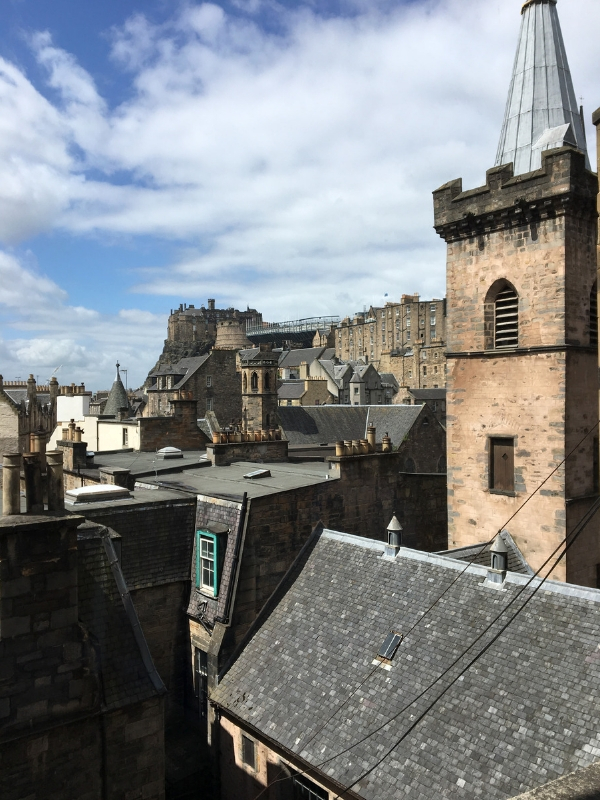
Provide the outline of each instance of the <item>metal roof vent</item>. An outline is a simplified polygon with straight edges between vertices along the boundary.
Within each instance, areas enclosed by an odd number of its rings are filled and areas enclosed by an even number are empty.
[[[157,452],[157,456],[162,459],[174,459],[183,458],[183,454],[181,450],[174,447],[168,446],[161,449]]]
[[[397,555],[402,545],[402,533],[403,529],[398,520],[395,514],[394,514],[387,528],[387,542],[384,555],[391,558],[395,558]]]
[[[498,533],[490,549],[491,558],[491,562],[485,583],[501,589],[506,577],[508,558],[508,549],[500,533]]]

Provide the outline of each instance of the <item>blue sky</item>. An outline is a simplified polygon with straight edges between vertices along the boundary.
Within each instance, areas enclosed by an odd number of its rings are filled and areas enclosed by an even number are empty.
[[[444,296],[444,247],[432,230],[431,190],[460,175],[467,186],[479,185],[493,164],[519,26],[520,0],[341,0],[304,2],[245,0],[217,3],[121,0],[0,0],[0,372],[8,379],[33,373],[45,380],[60,364],[59,379],[99,388],[111,384],[116,358],[129,370],[129,385],[140,385],[161,351],[169,310],[183,301],[200,305],[213,296],[221,306],[256,307],[271,321],[319,314],[345,314],[417,291],[427,297]],[[599,60],[595,41],[600,21],[598,0],[559,0],[559,10],[577,94],[583,96],[587,119],[600,103]]]

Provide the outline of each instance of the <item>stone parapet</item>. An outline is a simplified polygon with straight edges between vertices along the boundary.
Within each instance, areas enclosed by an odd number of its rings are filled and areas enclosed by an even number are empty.
[[[248,442],[212,443],[207,446],[207,458],[212,462],[213,466],[226,466],[238,461],[244,461],[261,463],[268,462],[288,462],[288,440],[271,440],[269,441]]]
[[[596,216],[597,177],[585,167],[585,155],[569,146],[542,153],[542,169],[514,177],[512,164],[495,167],[486,172],[486,185],[463,192],[462,179],[452,180],[434,192],[434,225],[437,233],[448,242],[525,224],[538,219],[545,219],[565,214],[569,208],[582,216]]]

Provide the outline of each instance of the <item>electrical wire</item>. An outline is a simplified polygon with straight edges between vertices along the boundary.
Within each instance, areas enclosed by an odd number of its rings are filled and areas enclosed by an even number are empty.
[[[458,680],[463,675],[483,656],[514,621],[533,598],[559,563],[600,508],[600,497],[587,512],[571,534],[571,540],[567,543],[567,536],[559,545],[538,571],[486,629],[441,676],[405,708],[373,732],[332,758],[315,766],[318,768],[352,749],[395,720],[428,691],[456,665],[482,637],[528,587],[538,574],[560,548],[564,547],[563,552],[558,556],[545,576],[539,580],[538,584],[520,607],[492,638],[449,683],[442,691],[427,707],[385,754],[377,760],[375,764],[351,783],[343,788],[341,793],[336,794],[333,800],[338,800],[376,769],[417,726]]]
[[[563,466],[567,460],[600,425],[600,419],[579,441],[565,456],[499,529],[490,540],[484,543],[473,557],[411,627],[403,636],[404,641],[437,605],[476,560],[494,540],[552,477]],[[379,663],[370,670],[346,698],[313,733],[302,745],[301,749],[305,749],[327,726],[332,720],[350,701],[379,668]],[[252,799],[257,800],[274,784],[291,779],[287,774],[274,779]],[[538,571],[531,577],[535,578],[564,542],[557,547]],[[360,742],[341,752],[318,766],[322,766],[343,754]],[[480,637],[470,645],[469,649],[478,642]],[[410,705],[417,701],[423,695],[419,695]],[[298,775],[306,775],[306,771],[300,771]],[[510,603],[501,613],[510,607]],[[370,736],[382,728],[373,732]],[[430,687],[424,691],[428,691]]]

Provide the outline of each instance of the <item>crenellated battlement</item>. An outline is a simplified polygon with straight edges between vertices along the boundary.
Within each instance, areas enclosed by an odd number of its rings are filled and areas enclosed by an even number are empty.
[[[532,221],[564,215],[569,209],[586,218],[596,216],[597,177],[586,168],[585,154],[571,147],[564,147],[544,152],[542,156],[542,167],[538,170],[515,177],[512,164],[498,166],[487,171],[485,185],[463,192],[462,179],[453,180],[434,191],[434,226],[438,234],[447,242],[479,235],[496,230],[515,227]]]

